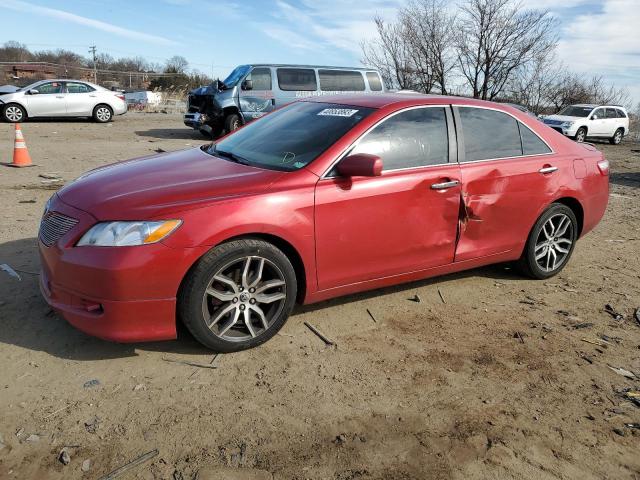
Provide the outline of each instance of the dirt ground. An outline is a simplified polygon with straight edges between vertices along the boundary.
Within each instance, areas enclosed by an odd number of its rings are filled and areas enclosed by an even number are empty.
[[[611,199],[603,222],[580,242],[566,270],[549,281],[532,281],[517,276],[508,266],[500,265],[349,297],[297,309],[280,334],[256,350],[216,357],[213,370],[166,361],[181,360],[209,364],[214,357],[186,334],[172,342],[126,345],[104,342],[78,332],[50,310],[38,292],[36,239],[40,214],[51,192],[38,175],[54,172],[68,181],[95,166],[151,153],[154,149],[175,150],[205,143],[198,133],[184,127],[178,115],[128,114],[105,126],[83,121],[27,122],[22,128],[36,167],[22,170],[0,167],[0,262],[22,271],[20,281],[0,271],[0,479],[95,479],[156,448],[159,454],[121,478],[191,480],[203,468],[231,467],[242,479],[260,469],[264,479],[640,479],[640,430],[626,425],[640,422],[640,407],[624,397],[624,389],[640,390],[640,378],[628,379],[608,367],[621,367],[640,376],[640,323],[634,320],[634,310],[640,306],[640,153],[631,152],[640,145],[628,143],[616,147],[598,144],[612,164]],[[0,161],[10,161],[13,144],[13,125],[0,124]],[[328,348],[303,325],[308,320],[338,344]],[[625,318],[617,320],[603,310],[608,303]],[[65,446],[71,461],[66,467],[57,459]],[[200,474],[201,479],[228,477]],[[408,300],[418,294],[422,302]]]

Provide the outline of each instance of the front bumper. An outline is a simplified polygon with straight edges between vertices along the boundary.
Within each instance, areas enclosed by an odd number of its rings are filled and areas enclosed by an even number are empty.
[[[87,213],[64,204],[55,194],[50,203],[50,210],[78,220],[77,224],[51,246],[47,246],[39,239],[39,250],[41,262],[40,289],[46,301],[70,323],[83,332],[108,340],[123,342],[154,341],[176,338],[176,295],[181,282],[188,269],[203,253],[202,249],[184,249],[172,248],[160,243],[131,247],[75,247],[77,240],[96,220]]]
[[[183,120],[185,125],[195,129],[199,129],[208,122],[208,117],[206,114],[190,112],[184,114]]]
[[[574,125],[567,127],[561,125],[545,124],[554,130],[564,135],[569,137],[573,137],[575,136],[578,129],[578,127]]]

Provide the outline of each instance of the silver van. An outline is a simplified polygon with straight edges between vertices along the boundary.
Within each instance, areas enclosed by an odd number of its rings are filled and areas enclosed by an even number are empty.
[[[288,103],[304,97],[348,93],[380,93],[385,90],[380,76],[376,69],[319,66],[269,64],[254,64],[237,66],[226,79],[191,91],[188,96],[187,111],[184,116],[185,125],[201,131],[204,135],[216,137],[223,133],[233,131],[244,124]]]

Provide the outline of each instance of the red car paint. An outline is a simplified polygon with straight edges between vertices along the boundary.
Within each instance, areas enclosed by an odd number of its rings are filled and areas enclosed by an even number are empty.
[[[214,246],[235,237],[258,236],[271,240],[287,254],[297,268],[301,303],[309,303],[347,294],[519,258],[533,224],[547,206],[558,199],[570,205],[578,213],[581,236],[593,228],[603,216],[608,200],[608,176],[601,153],[588,145],[574,143],[537,120],[509,106],[456,97],[388,95],[325,97],[309,100],[377,109],[306,167],[292,172],[273,171],[234,163],[210,155],[197,148],[132,160],[93,170],[52,197],[48,209],[78,220],[78,224],[52,246],[39,245],[42,264],[41,289],[48,302],[76,327],[97,337],[124,342],[169,339],[176,337],[176,296],[183,277],[199,258]],[[511,114],[545,140],[554,154],[443,165],[385,172],[379,177],[321,178],[355,140],[380,120],[399,110],[420,105],[451,105],[488,107]],[[183,225],[160,243],[128,247],[76,247],[76,243],[95,222],[111,220],[150,220],[180,218]],[[430,190],[429,184],[458,179],[460,186],[442,191]],[[538,173],[545,166],[559,167],[552,175]]]

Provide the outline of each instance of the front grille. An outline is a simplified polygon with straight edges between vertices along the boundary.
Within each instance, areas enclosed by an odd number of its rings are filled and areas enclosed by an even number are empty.
[[[550,127],[554,130],[558,131],[559,133],[563,133],[563,132],[562,128],[558,127]]]
[[[43,217],[40,224],[39,237],[43,244],[47,246],[51,246],[74,227],[78,222],[78,220],[56,212],[47,212]]]

